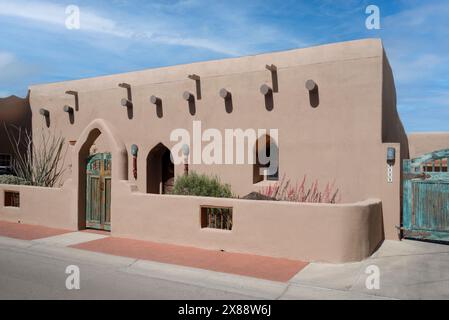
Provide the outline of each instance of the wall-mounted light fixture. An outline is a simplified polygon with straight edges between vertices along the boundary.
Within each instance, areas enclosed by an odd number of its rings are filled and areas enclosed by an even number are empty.
[[[50,114],[49,110],[45,109],[46,108],[42,108],[39,110],[39,114],[47,118],[51,115]]]
[[[224,99],[225,109],[227,113],[232,113],[233,109],[232,94],[227,89],[223,88],[219,90],[219,93],[220,97]]]
[[[78,111],[79,109],[79,102],[78,93],[77,91],[69,90],[65,92],[65,94],[74,96],[75,100],[75,110]]]
[[[129,100],[125,98],[122,98],[121,100],[121,104],[123,107],[132,108],[133,104],[132,101]]]
[[[306,89],[309,91],[313,91],[317,89],[317,83],[316,85],[315,81],[311,80],[307,80],[305,84]]]
[[[387,150],[387,162],[390,163],[390,164],[395,162],[395,158],[396,154],[395,153],[396,149],[393,147],[388,147]]]
[[[63,111],[70,114],[73,114],[74,110],[71,106],[66,105],[63,107]]]
[[[220,89],[219,93],[220,97],[226,100],[226,99],[230,99],[232,96],[231,94],[227,89],[223,88],[221,89]]]
[[[314,108],[315,108],[319,105],[320,101],[319,96],[319,88],[317,84],[314,80],[308,79],[305,84],[305,88],[309,91],[309,99],[310,105]]]
[[[273,91],[271,87],[266,84],[264,84],[260,87],[260,91],[262,95],[266,96],[270,94],[272,94]]]
[[[157,105],[161,104],[162,100],[159,98],[153,95],[150,98],[150,102],[153,104]]]
[[[186,90],[183,94],[183,99],[190,102],[194,100],[194,98],[193,94],[187,91]]]
[[[137,179],[137,162],[138,150],[138,146],[135,144],[134,143],[131,147],[131,154],[133,158],[133,173],[134,179]]]
[[[39,114],[43,116],[44,117],[47,128],[51,127],[50,126],[50,111],[44,108],[40,108],[42,109],[39,109]]]

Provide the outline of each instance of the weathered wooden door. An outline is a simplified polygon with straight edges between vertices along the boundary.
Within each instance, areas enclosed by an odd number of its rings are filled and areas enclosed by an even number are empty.
[[[408,238],[434,240],[449,242],[449,174],[448,169],[449,149],[433,152],[411,160],[404,160],[403,167],[403,221],[404,237]]]
[[[99,153],[88,158],[86,172],[87,179],[86,198],[86,228],[89,228],[103,230],[110,230],[111,212],[111,153]]]

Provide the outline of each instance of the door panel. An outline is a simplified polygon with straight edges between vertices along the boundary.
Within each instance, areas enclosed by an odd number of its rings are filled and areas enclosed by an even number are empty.
[[[87,176],[86,201],[86,227],[103,230],[110,230],[111,212],[111,155],[108,153],[103,153],[101,154],[96,154],[90,157],[87,162],[86,174]]]

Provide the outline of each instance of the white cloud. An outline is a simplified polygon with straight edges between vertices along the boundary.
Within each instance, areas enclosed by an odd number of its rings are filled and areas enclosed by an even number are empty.
[[[269,43],[280,43],[292,46],[305,46],[304,42],[266,23],[258,23],[250,17],[253,12],[244,6],[238,9],[224,3],[195,0],[182,0],[175,3],[154,2],[146,3],[142,10],[148,10],[150,18],[127,15],[125,10],[117,12],[103,9],[101,13],[91,7],[80,6],[80,30],[72,32],[84,32],[87,36],[104,35],[121,38],[128,41],[139,40],[160,44],[197,48],[231,56],[253,53],[257,46]],[[57,26],[52,32],[65,32],[66,7],[61,5],[46,1],[32,1],[16,0],[12,2],[0,0],[0,15],[23,19],[37,23]],[[122,1],[115,1],[123,6],[127,4]],[[85,40],[95,41],[86,37]]]
[[[80,7],[80,32],[96,33],[129,39],[136,39],[149,41],[163,44],[185,46],[204,49],[228,55],[239,55],[239,51],[222,45],[214,40],[194,37],[186,37],[176,33],[177,32],[170,33],[155,29],[150,23],[138,26],[124,25],[120,25],[112,19],[100,15],[96,13],[91,9],[84,7]],[[65,31],[66,7],[64,6],[47,2],[19,1],[10,2],[0,2],[0,15],[30,20],[35,22],[54,25],[59,27],[61,32]]]

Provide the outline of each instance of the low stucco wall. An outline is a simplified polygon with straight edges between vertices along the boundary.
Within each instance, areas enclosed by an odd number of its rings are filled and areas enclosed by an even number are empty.
[[[309,261],[338,262],[359,261],[369,256],[383,240],[381,202],[377,200],[369,200],[358,203],[333,205],[327,204],[306,204],[285,202],[259,201],[146,194],[132,191],[132,186],[122,182],[115,188],[112,221],[112,232],[114,236],[125,237],[211,249],[280,257]],[[200,206],[215,206],[233,207],[233,231],[202,229],[200,225]]]
[[[0,185],[0,220],[14,222],[18,222],[28,224],[33,224],[56,228],[72,230],[78,230],[77,214],[73,207],[72,203],[74,195],[70,186],[66,185],[61,188],[48,188],[24,186]],[[14,191],[20,193],[20,208],[4,207],[5,202],[4,197],[6,191]]]
[[[118,181],[113,184],[112,203],[112,236],[122,237],[203,248],[311,261],[319,261],[336,263],[361,260],[367,257],[377,248],[384,238],[382,223],[382,205],[380,200],[368,200],[353,204],[316,204],[212,198],[146,194],[138,192],[136,187],[126,181]],[[61,188],[46,188],[23,186],[0,185],[0,220],[25,223],[74,230],[78,229],[78,214],[71,204],[75,199],[75,192],[71,183],[66,184]],[[224,206],[233,208],[233,230],[229,231],[201,228],[200,219],[200,206]],[[4,207],[4,191],[20,191],[20,208]]]

